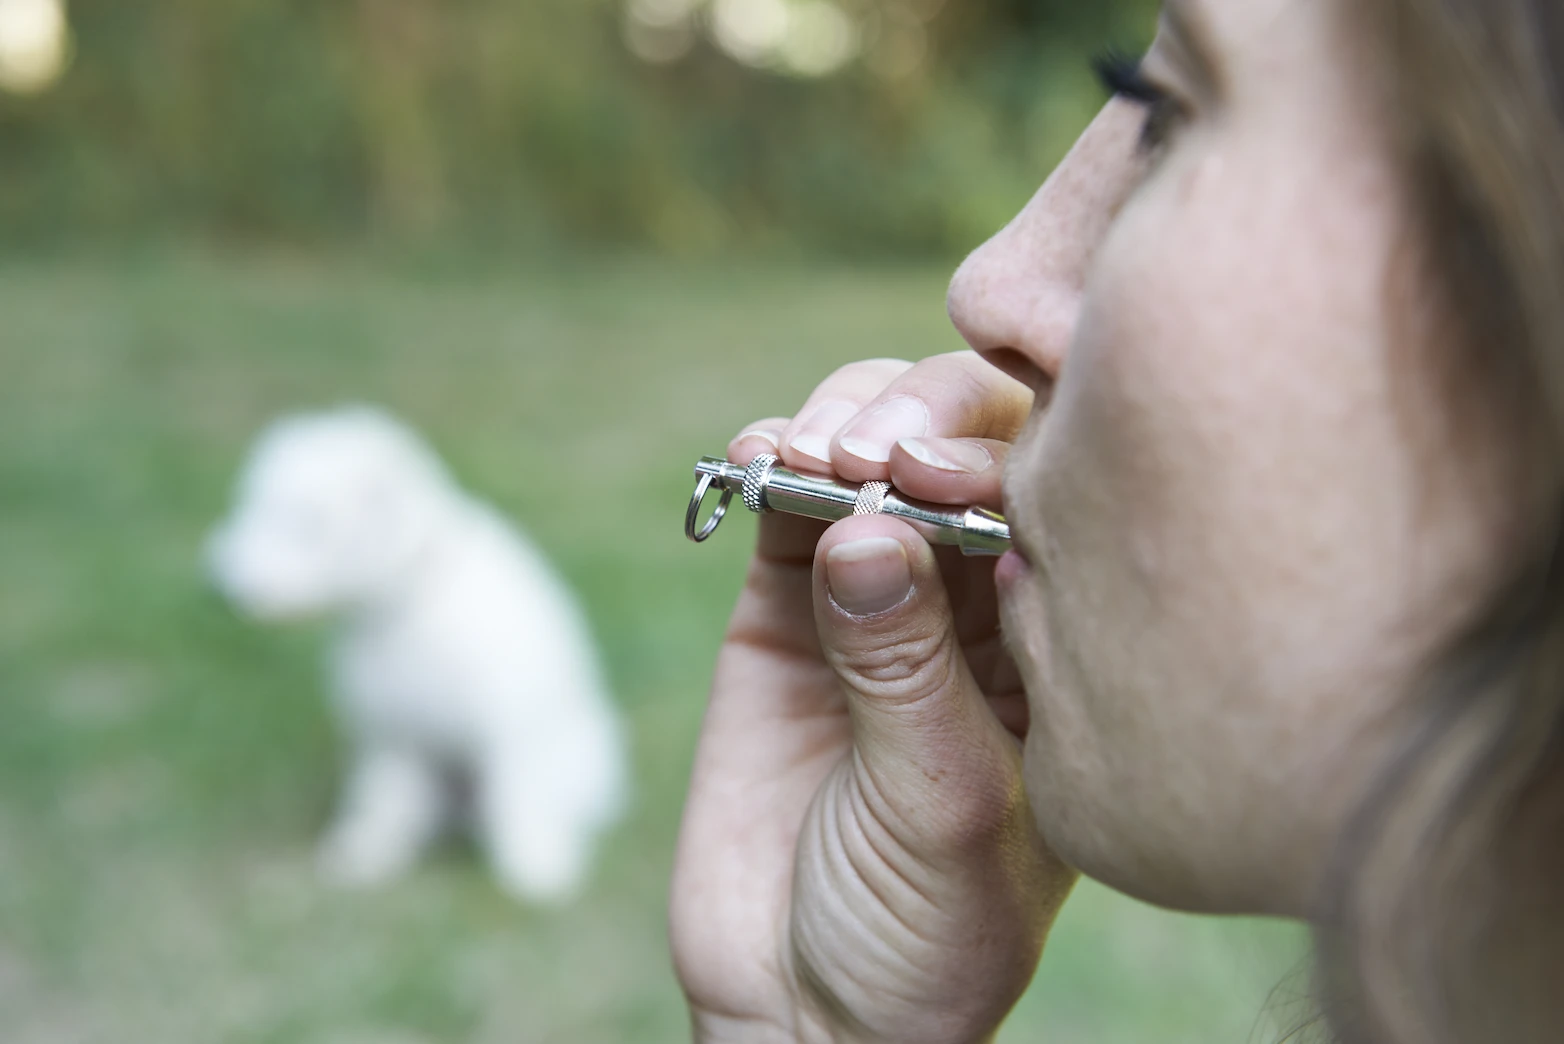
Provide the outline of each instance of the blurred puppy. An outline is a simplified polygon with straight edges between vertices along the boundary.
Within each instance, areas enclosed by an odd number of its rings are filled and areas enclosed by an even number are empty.
[[[233,511],[208,540],[207,563],[216,585],[240,610],[257,619],[275,620],[333,613],[344,619],[330,661],[331,694],[351,747],[351,762],[334,821],[321,844],[322,868],[340,882],[365,883],[387,879],[407,867],[456,812],[454,780],[470,784],[474,825],[500,885],[523,900],[567,899],[582,884],[596,838],[618,813],[624,785],[625,757],[619,721],[607,698],[585,622],[569,591],[537,552],[494,511],[459,491],[435,456],[414,434],[385,414],[365,407],[282,418],[259,436],[242,474]]]

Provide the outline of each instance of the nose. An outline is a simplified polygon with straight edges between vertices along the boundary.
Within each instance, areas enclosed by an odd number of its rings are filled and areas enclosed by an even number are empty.
[[[1091,258],[1138,177],[1141,161],[1135,149],[1142,113],[1130,102],[1110,101],[1022,212],[962,264],[952,281],[946,301],[951,320],[970,346],[1001,368],[1043,393],[1058,377],[1074,333]]]

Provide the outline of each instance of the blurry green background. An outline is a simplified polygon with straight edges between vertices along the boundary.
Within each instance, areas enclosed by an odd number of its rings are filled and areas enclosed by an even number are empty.
[[[963,253],[1010,217],[1102,100],[1086,71],[1092,51],[1111,44],[1132,48],[1148,42],[1156,5],[1145,0],[409,0],[0,0],[0,77],[33,89],[0,96],[0,221],[11,244],[41,245],[88,236],[295,243],[361,242],[551,250],[632,245],[685,255],[747,250],[882,258]],[[6,65],[6,11],[56,10],[65,1],[69,39],[51,83],[44,55]]]
[[[76,0],[0,0],[0,1041],[10,1044],[669,1042],[686,1039],[683,1007],[665,955],[664,896],[682,792],[715,647],[741,573],[752,522],[743,514],[698,551],[678,532],[693,463],[751,418],[788,411],[834,366],[865,355],[923,356],[960,347],[942,312],[951,264],[1017,210],[1101,101],[1085,70],[1094,49],[1149,40],[1153,4],[1095,0],[448,0]],[[589,895],[571,909],[540,913],[502,899],[466,847],[447,849],[405,881],[371,894],[338,894],[315,881],[309,856],[334,791],[338,748],[321,692],[322,628],[260,629],[238,620],[203,587],[197,557],[250,437],[277,412],[350,400],[381,402],[425,432],[469,487],[507,510],[555,559],[587,604],[636,742],[637,807],[608,844]],[[1171,916],[1084,884],[1058,924],[1037,982],[1001,1040],[1081,1044],[1272,1041],[1301,1013],[1303,938],[1285,926]]]

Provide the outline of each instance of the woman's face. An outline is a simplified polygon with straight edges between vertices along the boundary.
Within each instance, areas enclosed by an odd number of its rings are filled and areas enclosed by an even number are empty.
[[[1033,721],[1026,752],[1029,791],[1042,830],[1061,855],[1097,878],[1155,902],[1206,910],[1305,913],[1329,847],[1396,729],[1422,666],[1475,610],[1503,563],[1492,431],[1467,411],[1458,430],[1433,309],[1420,304],[1416,236],[1391,144],[1393,120],[1373,51],[1347,0],[1172,0],[1143,75],[1170,102],[1112,101],[1023,214],[962,266],[949,293],[952,317],[973,346],[1038,389],[1038,404],[1007,465],[1006,503],[1020,553],[999,566],[1007,635],[1027,682]]]

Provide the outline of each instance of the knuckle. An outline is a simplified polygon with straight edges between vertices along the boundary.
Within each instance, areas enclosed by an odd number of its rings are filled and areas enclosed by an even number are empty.
[[[931,357],[922,361],[897,383],[908,393],[916,395],[932,408],[940,430],[932,433],[947,437],[986,436],[994,426],[995,415],[1013,412],[993,378],[999,374],[976,353],[965,351]]]
[[[1003,372],[975,352],[965,351],[929,360],[940,367],[930,375],[946,402],[954,405],[961,414],[962,431],[955,434],[990,437],[1006,441],[1015,438],[1031,409],[1033,395],[1023,384]]]
[[[835,653],[836,666],[865,697],[883,703],[899,705],[914,704],[943,691],[957,682],[956,661],[948,634],[902,636],[850,654]]]
[[[937,826],[944,843],[954,850],[969,852],[973,850],[1003,844],[1024,831],[1029,815],[1020,781],[992,777],[982,772],[948,790],[940,804],[941,821]]]
[[[928,358],[919,363],[914,372],[921,383],[927,385],[934,394],[949,402],[969,404],[973,409],[980,409],[997,391],[993,377],[998,374],[982,357],[971,351],[961,351]]]

